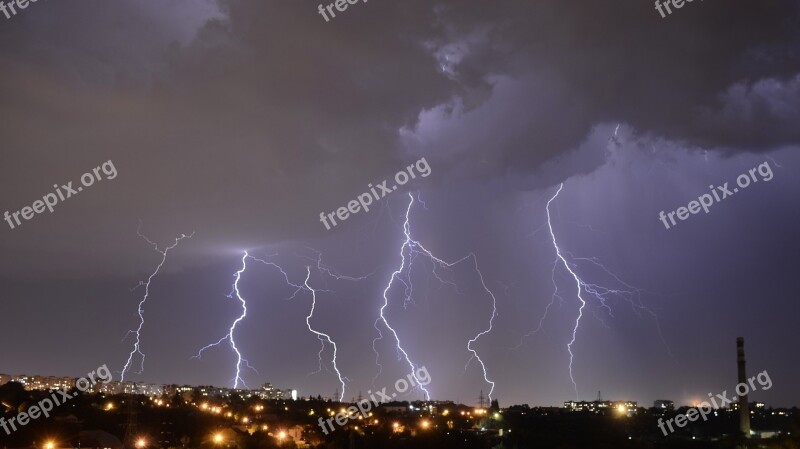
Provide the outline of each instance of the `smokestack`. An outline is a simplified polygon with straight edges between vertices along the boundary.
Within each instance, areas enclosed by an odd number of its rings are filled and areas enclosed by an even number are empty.
[[[749,396],[745,395],[739,398],[739,411],[740,433],[746,437],[746,438],[750,436],[750,417],[748,397]],[[744,351],[744,337],[737,337],[737,349],[738,379],[739,383],[747,383],[745,354]]]

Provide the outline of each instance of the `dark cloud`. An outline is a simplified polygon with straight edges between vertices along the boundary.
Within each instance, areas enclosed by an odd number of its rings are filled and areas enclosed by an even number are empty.
[[[495,5],[454,2],[391,2],[355,5],[327,24],[308,4],[267,2],[220,2],[218,12],[208,4],[162,7],[155,3],[91,2],[35,6],[4,29],[4,70],[2,132],[17,163],[6,178],[16,186],[8,207],[22,207],[54,182],[79,175],[92,165],[113,158],[123,173],[114,185],[80,199],[86,204],[108,200],[149,206],[124,209],[126,222],[150,221],[156,229],[197,229],[211,241],[223,244],[232,235],[245,242],[309,236],[317,230],[313,217],[395,170],[410,158],[425,153],[442,178],[448,172],[491,177],[534,170],[544,163],[575,149],[598,123],[624,122],[649,133],[704,146],[764,150],[796,141],[797,102],[779,100],[796,94],[795,82],[785,76],[798,74],[796,5],[786,0],[759,6],[747,1],[690,4],[663,20],[650,5],[632,1],[586,5],[558,2],[511,2]],[[52,219],[79,221],[77,204]],[[119,241],[119,235],[88,228],[88,233]],[[265,192],[256,205],[240,192]],[[34,236],[20,230],[19,249]],[[170,211],[181,209],[179,222]],[[52,163],[55,151],[63,163]],[[61,238],[49,244],[64,247]]]

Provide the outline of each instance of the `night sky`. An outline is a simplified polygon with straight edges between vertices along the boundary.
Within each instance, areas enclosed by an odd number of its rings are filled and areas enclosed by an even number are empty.
[[[385,314],[413,362],[429,369],[431,396],[473,404],[491,389],[466,343],[488,328],[493,302],[480,280],[497,299],[493,328],[471,344],[484,363],[500,404],[558,405],[570,399],[631,399],[648,406],[657,398],[689,403],[736,386],[735,338],[745,337],[749,373],[768,371],[774,386],[749,397],[776,406],[800,405],[797,272],[800,249],[800,3],[787,0],[693,1],[663,18],[650,1],[474,0],[361,0],[327,22],[312,2],[283,0],[52,0],[33,3],[9,19],[0,13],[0,212],[16,212],[108,161],[118,172],[13,228],[0,222],[0,373],[81,376],[105,363],[119,376],[131,350],[142,286],[163,258],[136,230],[163,248],[185,234],[150,285],[141,340],[146,369],[125,379],[153,383],[233,385],[237,357],[225,343],[192,360],[198,349],[223,337],[243,309],[230,292],[244,252],[282,266],[291,283],[302,284],[311,265],[310,285],[318,290],[312,324],[337,342],[338,368],[348,378],[345,399],[393,384],[408,373],[385,326],[374,353],[375,325],[390,277],[401,265],[405,215],[413,194],[408,226],[413,239],[446,262],[475,257],[445,270],[419,254],[388,290]],[[320,341],[305,327],[313,296],[290,286],[276,268],[251,260],[238,285],[249,310],[234,332],[238,348],[255,369],[241,372],[251,388],[267,382],[307,394],[332,396],[338,386],[328,345],[319,364]],[[424,156],[431,170],[327,231],[319,214],[332,212]],[[667,230],[658,213],[674,211],[759,166],[770,168],[771,180],[755,172],[756,182]],[[568,348],[581,305],[575,280],[557,256],[547,221],[547,203],[560,252],[584,283],[582,317],[572,345],[574,388],[570,378]],[[588,290],[606,292],[605,305]],[[328,271],[317,269],[318,251]],[[421,399],[419,390],[401,398]]]

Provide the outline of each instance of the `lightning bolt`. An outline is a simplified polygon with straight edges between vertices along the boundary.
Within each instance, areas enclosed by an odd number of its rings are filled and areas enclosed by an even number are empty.
[[[299,256],[316,263],[317,270],[321,273],[337,280],[343,280],[356,282],[368,279],[375,271],[367,275],[358,277],[342,275],[334,268],[328,265],[323,262],[323,256],[321,252],[313,248],[307,247],[308,250],[316,254],[316,259],[306,256]],[[318,353],[318,358],[319,366],[318,370],[309,374],[309,376],[320,373],[324,369],[328,371],[323,364],[323,354],[325,350],[325,339],[318,335],[317,336],[320,342],[320,349]],[[330,290],[323,290],[317,289],[314,291],[323,291],[330,292]],[[348,377],[342,377],[343,380],[349,381]],[[344,388],[341,395],[343,398],[344,392]],[[337,356],[334,350],[334,358]],[[312,333],[315,332],[309,328]]]
[[[783,166],[778,163],[773,157],[767,155],[766,158],[767,158],[772,161],[775,166],[779,168],[783,168]]]
[[[552,224],[551,206],[563,189],[564,184],[562,182],[553,196],[548,200],[546,208],[548,227],[553,246],[556,252],[552,273],[554,292],[550,302],[546,308],[537,328],[526,336],[530,335],[540,330],[549,310],[556,298],[563,300],[558,293],[558,287],[555,281],[555,273],[558,266],[562,264],[575,282],[577,298],[581,304],[573,327],[571,339],[567,345],[569,356],[569,374],[577,399],[579,394],[573,371],[574,354],[573,347],[577,340],[577,335],[587,302],[583,296],[583,292],[594,298],[599,302],[600,307],[606,310],[610,317],[614,317],[612,310],[607,301],[611,298],[619,298],[629,303],[634,311],[639,316],[643,310],[654,318],[659,335],[669,354],[671,355],[671,351],[664,338],[657,315],[641,303],[640,296],[643,291],[625,282],[607,268],[595,258],[576,257],[567,251],[562,250],[558,243]],[[577,272],[576,261],[587,262],[597,267],[625,288],[611,288],[585,281]]]
[[[492,401],[492,396],[495,386],[495,382],[490,380],[488,376],[486,367],[483,361],[478,354],[477,351],[472,348],[472,345],[481,337],[489,333],[493,330],[493,323],[494,319],[497,315],[497,303],[495,295],[492,293],[486,285],[482,274],[478,267],[477,258],[474,253],[471,253],[474,263],[475,270],[478,274],[482,285],[484,289],[492,298],[492,314],[489,321],[487,329],[477,334],[474,338],[470,339],[467,345],[468,350],[473,354],[472,356],[465,366],[465,372],[472,358],[477,359],[482,369],[484,380],[491,385],[488,395],[489,400]]]
[[[333,349],[332,362],[333,368],[337,375],[341,385],[342,389],[340,394],[339,401],[342,401],[344,397],[346,385],[345,380],[338,368],[337,363],[337,345],[328,334],[315,330],[312,326],[310,321],[315,310],[316,304],[316,290],[312,288],[309,284],[311,274],[311,270],[310,266],[307,266],[307,275],[304,284],[307,289],[312,293],[312,303],[310,311],[306,318],[306,323],[309,331],[315,334],[322,343],[323,347],[319,354],[321,361],[322,351],[324,348],[324,341],[331,345]]]
[[[140,364],[140,368],[137,374],[141,374],[144,369],[145,354],[141,351],[141,332],[145,323],[143,307],[149,297],[150,291],[150,286],[153,279],[158,273],[166,261],[168,252],[178,246],[179,242],[186,238],[191,238],[194,234],[187,235],[183,234],[175,239],[174,243],[162,250],[159,249],[158,245],[141,233],[141,221],[137,230],[137,235],[143,239],[154,248],[156,252],[160,253],[162,257],[160,262],[155,269],[145,281],[140,281],[138,286],[133,289],[144,286],[145,290],[142,298],[138,304],[139,326],[134,330],[130,330],[127,334],[135,333],[135,340],[133,348],[121,372],[121,381],[125,381],[125,375],[132,366],[134,355],[139,355],[141,359]]]
[[[237,356],[236,369],[236,374],[233,380],[234,384],[234,389],[239,389],[239,382],[247,389],[247,385],[241,376],[242,364],[251,369],[257,372],[242,355],[235,341],[234,334],[237,326],[244,320],[247,315],[247,305],[245,300],[241,295],[239,288],[239,284],[242,274],[247,270],[247,260],[249,255],[246,250],[242,257],[242,267],[234,275],[235,279],[231,292],[227,296],[230,300],[235,295],[242,307],[242,313],[232,324],[227,334],[214,343],[207,345],[199,350],[197,354],[193,358],[201,359],[203,352],[208,349],[215,347],[227,340],[231,348]]]
[[[519,343],[510,350],[515,350],[522,346],[525,339],[539,332],[542,328],[551,308],[555,302],[556,299],[563,303],[564,299],[558,294],[558,285],[556,282],[555,276],[558,260],[557,258],[551,271],[551,279],[554,289],[550,301],[545,308],[544,312],[540,319],[536,328],[521,337]]]
[[[557,259],[561,261],[576,283],[577,291],[577,297],[581,303],[578,315],[576,319],[572,334],[572,338],[567,347],[570,355],[569,370],[569,374],[576,393],[576,397],[578,397],[578,389],[577,384],[574,379],[573,368],[574,355],[572,348],[577,338],[577,333],[586,303],[581,294],[583,282],[572,269],[569,264],[563,256],[559,247],[553,230],[551,217],[550,206],[560,193],[563,188],[563,183],[561,183],[556,193],[548,200],[546,208],[547,216],[547,222],[553,245],[556,251]]]
[[[200,359],[204,351],[217,346],[227,341],[237,357],[236,370],[236,376],[234,380],[234,388],[238,388],[240,382],[247,387],[241,376],[242,366],[249,368],[257,372],[241,354],[235,342],[234,335],[237,325],[247,316],[247,308],[246,303],[239,290],[239,284],[242,274],[247,270],[247,259],[255,261],[276,269],[281,275],[287,285],[294,289],[290,296],[283,300],[293,300],[301,291],[309,291],[312,295],[312,309],[306,321],[309,331],[317,337],[322,345],[318,355],[320,369],[311,375],[323,370],[323,355],[326,341],[334,347],[333,364],[340,381],[344,382],[348,379],[341,375],[336,365],[337,347],[330,337],[317,331],[311,327],[310,320],[313,315],[316,304],[316,292],[329,291],[320,289],[311,289],[307,282],[303,284],[297,284],[291,281],[287,272],[282,266],[265,258],[258,258],[245,251],[242,260],[242,268],[235,275],[235,280],[232,291],[227,297],[233,299],[234,295],[241,302],[243,314],[234,321],[228,333],[217,341],[202,348],[193,358]],[[339,280],[359,281],[365,279],[369,276],[355,277],[341,275],[334,268],[323,263],[322,254],[312,248],[308,248],[318,256],[314,259],[302,256],[316,262],[317,268],[320,272]],[[342,394],[341,400],[344,395],[344,388]]]
[[[472,346],[479,339],[493,330],[493,321],[497,314],[496,303],[496,297],[486,285],[482,274],[478,266],[476,254],[472,253],[454,262],[447,262],[437,257],[418,241],[412,238],[410,223],[410,213],[415,201],[413,195],[409,193],[409,202],[405,215],[403,227],[405,239],[402,244],[399,253],[401,261],[400,265],[392,274],[383,292],[383,303],[380,309],[379,316],[373,324],[379,336],[373,340],[373,346],[379,371],[372,383],[382,374],[383,367],[380,363],[380,355],[376,346],[377,342],[383,339],[383,333],[379,326],[380,322],[390,331],[396,343],[397,359],[405,361],[409,368],[412,377],[417,381],[417,386],[425,393],[426,400],[430,400],[430,392],[420,384],[416,374],[417,366],[411,359],[408,353],[404,348],[397,332],[389,323],[385,315],[385,311],[389,304],[388,294],[396,281],[404,285],[405,289],[404,307],[413,302],[413,284],[411,279],[413,262],[420,256],[429,258],[433,265],[432,273],[441,283],[451,285],[459,293],[457,286],[454,282],[443,279],[436,270],[437,267],[449,269],[468,259],[472,259],[482,286],[492,299],[493,308],[487,329],[481,332],[467,342],[467,349],[472,355],[465,366],[465,370],[473,359],[477,360],[481,367],[484,379],[491,387],[489,395],[490,399],[496,383],[489,379],[485,364],[477,352]],[[425,203],[421,200],[417,200],[425,207]],[[404,280],[402,273],[406,273]]]
[[[357,277],[342,275],[334,268],[324,263],[322,253],[314,248],[305,247],[310,251],[316,254],[317,258],[316,259],[306,256],[300,256],[316,263],[317,270],[321,273],[325,274],[337,280],[355,281],[354,282],[366,280],[376,272],[374,271],[366,275]]]

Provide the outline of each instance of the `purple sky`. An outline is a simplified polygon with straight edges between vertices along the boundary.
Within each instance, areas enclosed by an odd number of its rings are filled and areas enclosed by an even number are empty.
[[[686,403],[735,386],[735,338],[745,336],[750,373],[768,370],[774,386],[750,397],[779,407],[800,404],[796,342],[800,340],[795,277],[800,205],[800,8],[790,0],[695,2],[663,19],[650,2],[515,1],[484,3],[449,0],[358,3],[326,24],[312,3],[253,0],[184,1],[80,0],[36,3],[10,19],[0,15],[0,205],[0,213],[20,211],[49,192],[110,160],[118,173],[13,229],[0,224],[0,373],[82,375],[103,362],[119,373],[134,342],[125,332],[138,326],[136,307],[145,289],[130,290],[152,273],[162,256],[136,234],[137,228],[163,248],[183,233],[195,236],[179,242],[150,286],[141,341],[146,371],[127,378],[148,382],[232,385],[236,356],[226,345],[191,360],[199,348],[222,337],[242,311],[238,301],[227,298],[244,251],[281,265],[292,283],[302,284],[318,250],[337,273],[365,280],[338,279],[313,267],[309,283],[319,290],[312,324],[337,342],[338,368],[348,379],[345,398],[388,386],[408,372],[388,332],[376,345],[383,371],[376,364],[375,324],[389,278],[400,265],[408,192],[419,196],[410,213],[411,236],[442,260],[456,261],[474,252],[484,281],[497,301],[492,330],[473,343],[501,404],[558,405],[577,396],[570,376],[568,347],[580,308],[575,281],[558,259],[546,221],[546,205],[563,182],[563,190],[551,204],[552,227],[561,251],[585,285],[586,304],[573,345],[573,375],[580,399],[632,399],[648,406],[656,398]],[[388,292],[386,315],[411,359],[430,370],[432,396],[472,403],[491,389],[466,343],[487,328],[493,304],[471,262],[433,272],[431,262],[420,255]],[[235,332],[238,347],[258,372],[242,371],[249,386],[265,383],[331,397],[338,386],[327,347],[319,373],[319,340],[305,327],[312,296],[292,289],[274,267],[253,262],[239,281],[249,312]],[[320,212],[331,212],[424,156],[432,170],[329,231],[319,221]],[[667,230],[658,213],[673,211],[766,162],[772,174]],[[589,293],[605,287],[609,290],[605,304]]]

